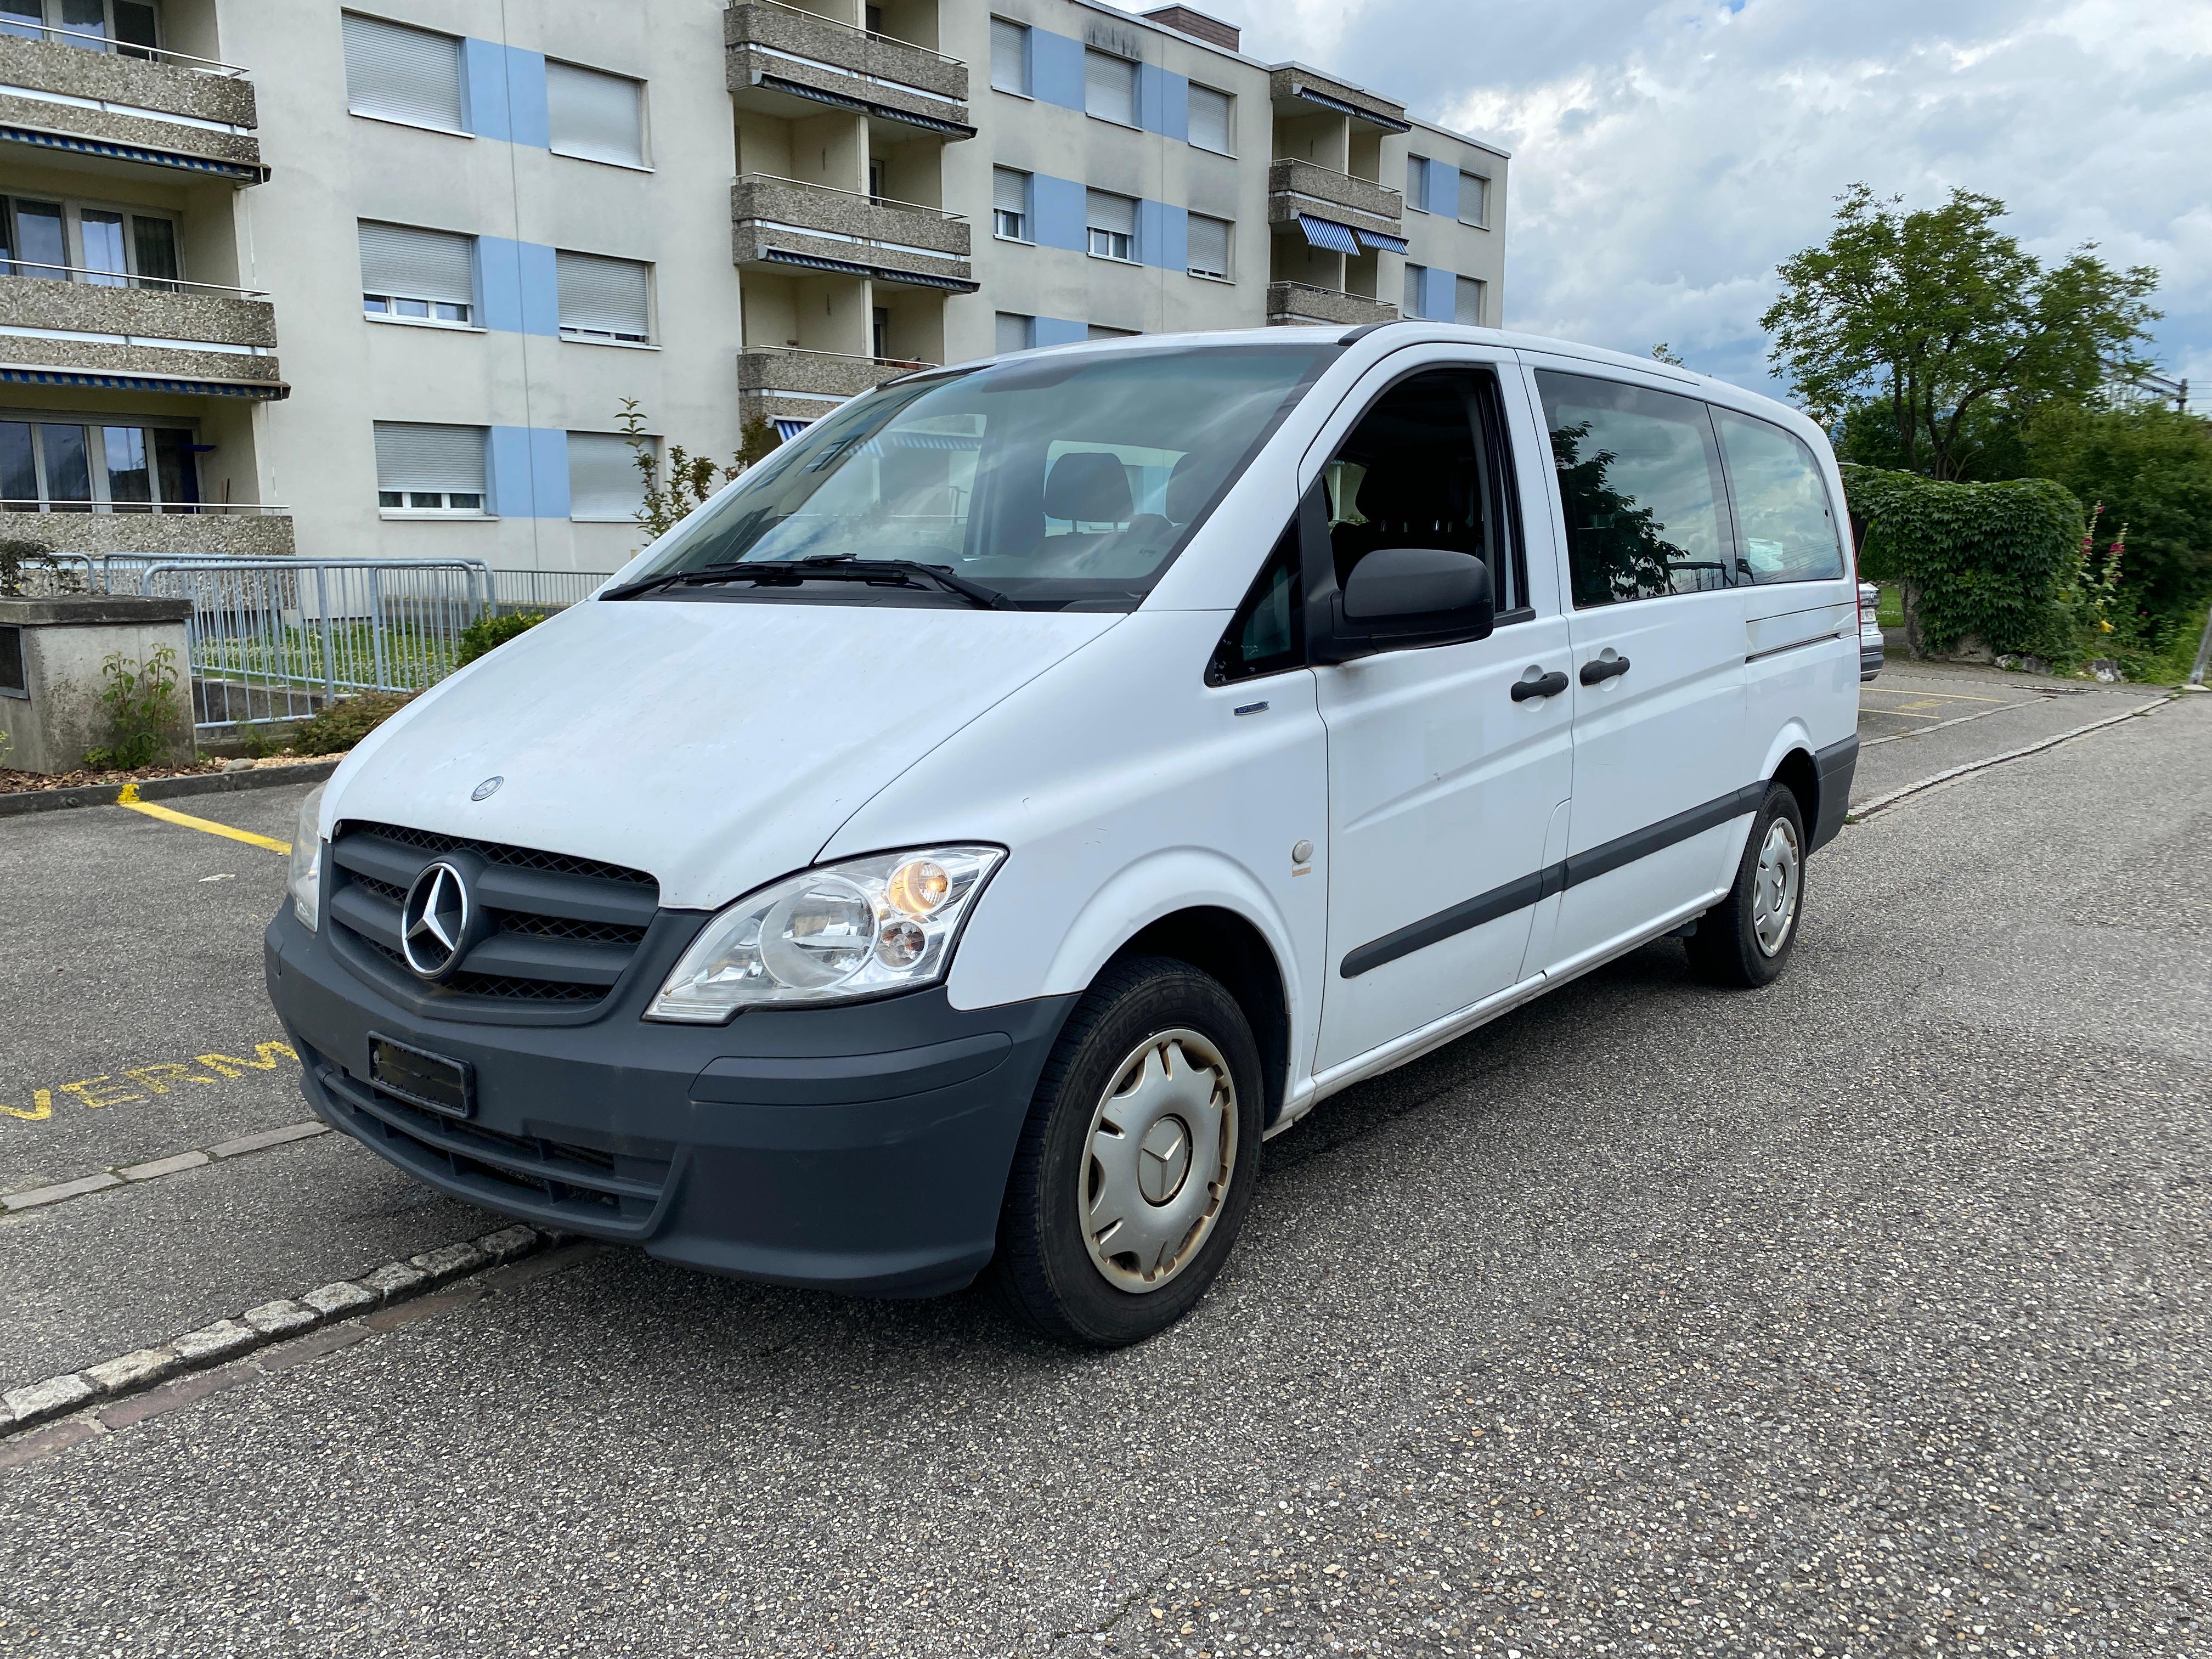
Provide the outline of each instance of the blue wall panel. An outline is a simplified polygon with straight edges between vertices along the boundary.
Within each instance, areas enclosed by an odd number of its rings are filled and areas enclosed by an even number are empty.
[[[566,431],[531,428],[529,432],[533,517],[567,519],[571,514]]]
[[[1454,319],[1455,295],[1455,274],[1448,270],[1430,266],[1425,274],[1422,310],[1423,318],[1431,320],[1447,321]]]
[[[1030,33],[1031,56],[1031,90],[1036,100],[1080,111],[1085,106],[1083,46],[1080,41],[1041,28],[1032,27]]]
[[[514,426],[490,427],[488,465],[491,510],[500,516],[567,519],[570,514],[566,431]]]
[[[542,148],[550,147],[545,63],[544,54],[509,48],[504,52],[510,127],[508,137],[513,143]]]
[[[1147,63],[1139,67],[1139,123],[1144,129],[1179,142],[1188,142],[1188,79]]]
[[[1428,200],[1426,205],[1431,212],[1447,217],[1457,217],[1459,175],[1455,167],[1432,159],[1426,169]]]
[[[1144,264],[1175,270],[1188,269],[1188,210],[1176,205],[1142,198],[1139,202],[1137,250],[1139,259]]]
[[[559,328],[556,250],[545,245],[518,243],[520,270],[521,326],[524,332],[544,335],[557,335]]]
[[[1080,252],[1087,250],[1085,187],[1080,183],[1037,173],[1032,177],[1031,205],[1034,222],[1033,239],[1041,245]]]
[[[491,236],[477,238],[482,325],[491,330],[555,336],[558,331],[558,307],[555,251],[551,247]]]
[[[466,130],[482,137],[507,141],[511,131],[505,49],[498,43],[467,37],[461,42]]]

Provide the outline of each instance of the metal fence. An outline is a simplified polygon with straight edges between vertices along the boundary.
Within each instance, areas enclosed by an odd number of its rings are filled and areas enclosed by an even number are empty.
[[[137,574],[139,592],[189,599],[191,608],[187,627],[196,726],[201,727],[270,724],[309,716],[340,697],[364,691],[412,691],[425,689],[453,671],[468,624],[490,614],[494,604],[490,571],[480,560],[387,562],[285,559],[264,561],[193,560],[154,562]]]
[[[586,599],[596,588],[609,580],[611,573],[496,569],[491,573],[496,608],[501,615],[535,612],[550,613]]]

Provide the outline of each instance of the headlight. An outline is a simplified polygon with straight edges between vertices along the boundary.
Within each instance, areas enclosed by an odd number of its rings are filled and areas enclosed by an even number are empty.
[[[995,847],[963,845],[875,855],[825,865],[781,880],[739,900],[713,917],[668,976],[645,1017],[671,1022],[722,1023],[744,1007],[842,1002],[933,985],[944,978],[963,922],[986,880],[1006,854]]]
[[[319,811],[327,783],[316,786],[301,802],[291,843],[289,887],[295,917],[312,932],[318,928],[321,857],[321,845],[319,830]]]

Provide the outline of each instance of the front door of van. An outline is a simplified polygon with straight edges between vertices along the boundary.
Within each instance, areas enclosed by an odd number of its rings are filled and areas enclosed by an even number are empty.
[[[1504,990],[1520,976],[1550,828],[1568,795],[1571,762],[1569,697],[1514,692],[1516,682],[1566,668],[1569,641],[1550,579],[1533,599],[1511,493],[1516,489],[1500,387],[1490,370],[1455,365],[1419,370],[1381,390],[1337,447],[1319,477],[1330,550],[1340,584],[1364,555],[1382,547],[1439,546],[1480,555],[1491,566],[1498,616],[1494,634],[1481,641],[1390,652],[1316,670],[1319,706],[1328,734],[1330,830],[1328,965],[1315,1069],[1321,1073]]]
[[[1534,378],[1551,440],[1566,556],[1573,664],[1573,801],[1554,935],[1535,944],[1534,960],[1561,971],[1607,951],[1636,932],[1728,886],[1742,843],[1745,787],[1752,781],[1746,751],[1745,600],[1713,423],[1703,401],[1619,380],[1539,368]]]

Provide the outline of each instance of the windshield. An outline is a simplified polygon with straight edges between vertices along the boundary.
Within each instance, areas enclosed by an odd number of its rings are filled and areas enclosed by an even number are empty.
[[[1191,532],[1335,350],[1330,343],[1255,344],[1030,357],[884,386],[828,415],[674,531],[630,581],[728,565],[817,559],[904,560],[939,566],[1024,608],[1133,609],[1153,586]],[[750,589],[681,588],[685,596],[745,598]],[[929,602],[929,588],[894,590],[907,602]]]

